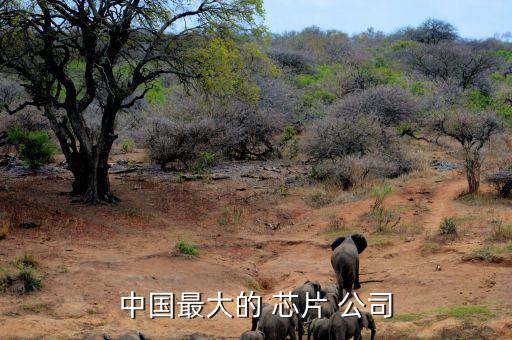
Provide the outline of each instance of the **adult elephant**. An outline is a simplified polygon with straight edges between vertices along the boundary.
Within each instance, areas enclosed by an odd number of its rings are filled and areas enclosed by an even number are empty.
[[[341,312],[336,312],[329,320],[329,340],[348,340],[353,338],[355,340],[362,340],[361,332],[363,328],[371,329],[371,340],[375,340],[376,330],[376,326],[373,318],[371,314],[366,312],[361,312],[361,317],[355,316],[342,316]]]
[[[360,289],[359,272],[359,254],[365,250],[367,246],[367,242],[364,236],[360,234],[355,234],[350,236],[337,238],[331,245],[333,252],[331,258],[331,263],[335,272],[341,298],[354,289]]]
[[[293,315],[290,317],[280,316],[279,313],[274,314],[272,306],[268,305],[262,308],[261,315],[257,323],[257,329],[263,333],[266,340],[285,340],[288,336],[290,340],[296,340],[295,329],[299,319],[295,313],[291,313],[288,309],[284,308],[283,315]]]
[[[309,313],[306,313],[308,300],[308,295],[310,299],[315,299],[319,296],[321,296],[321,284],[317,281],[313,281],[307,280],[302,284],[295,288],[292,292],[293,297],[291,302],[296,306],[299,313],[298,318],[298,323],[297,327],[299,340],[302,340],[304,333],[304,320],[307,320],[309,317]]]

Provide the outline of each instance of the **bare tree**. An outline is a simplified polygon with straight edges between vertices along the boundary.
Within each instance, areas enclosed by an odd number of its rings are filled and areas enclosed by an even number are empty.
[[[163,75],[172,75],[183,84],[218,76],[216,70],[207,70],[209,53],[199,50],[212,42],[233,38],[237,34],[243,34],[246,29],[258,26],[258,17],[263,13],[261,0],[50,0],[18,1],[0,0],[0,68],[17,76],[31,99],[21,102],[14,109],[5,104],[4,109],[13,114],[29,106],[39,107],[48,119],[74,176],[73,193],[83,195],[85,201],[95,204],[101,201],[116,203],[117,199],[111,192],[108,174],[108,157],[113,143],[117,136],[114,131],[115,116],[122,110],[131,107],[148,93],[157,79]],[[101,118],[99,133],[94,133],[84,118],[84,113],[93,105],[98,105]]]
[[[482,48],[478,44],[443,42],[433,45],[419,45],[408,49],[406,58],[412,67],[426,76],[435,79],[440,79],[446,81],[451,78],[456,79],[460,87],[465,89],[477,84],[478,78],[497,68],[498,64],[496,56],[492,51]]]
[[[435,131],[449,137],[453,138],[461,144],[464,156],[466,173],[470,195],[478,192],[480,183],[480,176],[482,161],[481,150],[490,139],[494,135],[502,131],[503,128],[501,120],[493,113],[488,113],[461,111],[457,111],[453,113],[446,113],[438,117],[434,120],[433,127]]]

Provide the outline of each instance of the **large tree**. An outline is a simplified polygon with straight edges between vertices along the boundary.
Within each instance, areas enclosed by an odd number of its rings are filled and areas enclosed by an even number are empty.
[[[74,176],[73,193],[82,195],[87,203],[118,201],[111,191],[108,175],[108,157],[116,136],[114,129],[116,115],[122,110],[130,107],[145,96],[160,76],[171,75],[184,84],[215,86],[215,80],[241,65],[235,59],[238,46],[234,41],[248,36],[249,31],[260,31],[260,20],[263,13],[262,0],[0,0],[0,70],[15,76],[26,90],[27,99],[16,103],[4,103],[3,108],[11,115],[29,106],[39,107],[48,119]],[[100,113],[101,125],[99,132],[94,133],[83,114],[94,107]],[[237,86],[242,83],[231,82],[227,87]]]

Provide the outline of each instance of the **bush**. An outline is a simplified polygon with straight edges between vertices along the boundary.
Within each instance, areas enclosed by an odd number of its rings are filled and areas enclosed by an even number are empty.
[[[507,198],[511,197],[512,193],[512,169],[503,169],[487,176],[487,181],[492,184],[495,188],[499,196],[504,197],[502,198]]]
[[[182,162],[186,168],[189,168],[202,152],[207,152],[210,147],[209,143],[216,133],[212,120],[205,119],[195,122],[186,123],[182,122],[175,122],[167,119],[161,118],[152,121],[146,134],[145,143],[149,150],[150,158],[163,167],[172,162]]]
[[[394,126],[406,121],[414,120],[419,111],[419,107],[413,96],[406,90],[398,86],[382,85],[366,90],[348,95],[343,99],[335,103],[331,109],[333,114],[338,117],[351,117],[359,115],[373,115],[378,118],[379,122],[387,126]]]
[[[442,235],[456,235],[457,233],[457,228],[455,222],[453,218],[444,218],[440,225],[439,230],[439,234]]]
[[[184,240],[180,240],[176,245],[176,249],[182,254],[184,254],[194,256],[198,255],[199,253],[198,248]]]
[[[0,291],[14,293],[12,294],[21,295],[37,290],[41,289],[42,286],[41,279],[37,277],[32,267],[21,264],[18,267],[18,272],[14,275],[6,272],[0,280]]]
[[[121,142],[121,149],[123,153],[129,153],[133,152],[135,145],[134,141],[132,139],[128,138],[127,139],[123,139]]]
[[[226,157],[242,160],[249,159],[266,159],[273,156],[279,156],[279,152],[274,146],[274,137],[281,129],[282,123],[279,116],[268,110],[258,110],[241,104],[231,107],[216,115],[215,121],[219,135],[216,145]]]
[[[28,163],[31,168],[36,168],[43,164],[51,162],[55,153],[57,148],[46,131],[31,131],[18,127],[13,127],[8,130],[7,135],[8,142],[16,147],[18,153],[22,160]]]

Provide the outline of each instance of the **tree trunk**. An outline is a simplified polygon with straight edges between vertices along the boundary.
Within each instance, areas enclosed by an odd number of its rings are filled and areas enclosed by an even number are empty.
[[[466,172],[469,190],[469,194],[474,194],[478,193],[479,189],[480,181],[480,170],[481,166],[480,161],[478,155],[468,155],[466,162]]]

